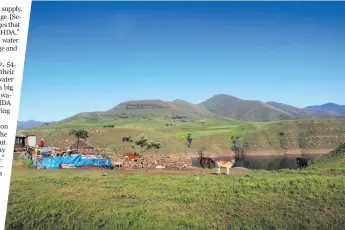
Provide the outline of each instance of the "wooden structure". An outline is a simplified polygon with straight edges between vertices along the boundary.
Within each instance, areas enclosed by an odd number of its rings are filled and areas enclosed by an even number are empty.
[[[14,149],[19,151],[20,150],[24,149],[28,146],[32,147],[36,145],[36,136],[34,135],[25,135],[18,131],[16,134],[15,139]]]
[[[86,141],[80,139],[76,141],[76,142],[69,146],[70,151],[71,150],[75,150],[86,153],[92,153],[95,147],[87,143]]]
[[[23,134],[19,132],[16,133],[15,142],[15,149],[18,148],[25,148],[26,144],[26,135]]]

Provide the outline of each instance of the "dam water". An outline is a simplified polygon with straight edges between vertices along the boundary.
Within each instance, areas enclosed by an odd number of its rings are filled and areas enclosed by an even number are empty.
[[[296,163],[296,158],[299,157],[309,160],[316,157],[324,155],[325,154],[286,154],[284,155],[276,155],[254,156],[246,156],[241,159],[237,160],[234,167],[242,167],[250,169],[259,169],[270,170],[291,169],[295,169],[299,167]],[[216,157],[210,157],[214,160],[229,160],[234,159],[234,157],[226,156],[218,156]],[[192,165],[196,167],[200,167],[199,157],[194,157],[196,158],[192,158]],[[205,168],[209,166],[206,165]]]

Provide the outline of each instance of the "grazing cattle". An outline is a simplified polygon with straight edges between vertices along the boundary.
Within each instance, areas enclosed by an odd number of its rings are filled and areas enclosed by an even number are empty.
[[[212,163],[214,168],[216,164],[216,162],[214,160],[208,157],[200,157],[200,164],[202,168],[205,168],[205,164],[207,164],[209,169],[211,169],[211,165]]]
[[[216,161],[216,166],[218,167],[217,172],[217,174],[221,174],[221,168],[226,168],[227,172],[226,174],[228,175],[231,167],[235,164],[235,160],[234,159],[230,161]]]
[[[60,157],[64,155],[65,155],[66,151],[64,149],[60,148],[56,148],[52,150],[52,154],[56,156]]]
[[[129,165],[130,171],[134,165],[142,156],[140,154],[134,153],[129,153],[131,152],[127,153],[124,154],[125,160],[126,162],[128,159]]]
[[[125,158],[126,158],[132,161],[137,161],[140,157],[141,159],[141,155],[136,153],[132,154],[134,153],[126,153],[124,154]]]
[[[308,161],[306,159],[298,157],[297,159],[296,157],[296,162],[300,169],[305,168],[308,166]]]

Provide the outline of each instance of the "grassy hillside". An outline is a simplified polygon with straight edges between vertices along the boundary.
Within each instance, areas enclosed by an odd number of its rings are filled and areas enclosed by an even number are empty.
[[[181,116],[204,115],[214,115],[201,106],[195,105],[191,103],[187,102],[183,100],[176,100],[171,102],[167,101],[157,100],[140,100],[136,101],[132,101],[124,102],[105,112],[112,113],[115,115],[132,116],[155,117],[166,116],[171,117],[180,115]]]
[[[57,123],[49,127],[40,127],[36,129],[23,131],[27,134],[35,134],[39,138],[45,139],[46,143],[50,145],[54,145],[58,147],[66,147],[76,140],[68,135],[70,128],[79,128],[86,129],[89,133],[90,138],[87,140],[92,144],[101,148],[111,148],[115,151],[121,151],[130,150],[121,141],[121,137],[126,136],[130,136],[134,138],[144,133],[149,139],[161,142],[163,148],[150,153],[159,154],[182,154],[191,153],[195,154],[197,149],[202,145],[208,146],[209,150],[216,150],[216,153],[222,153],[224,150],[229,152],[228,146],[230,136],[239,133],[238,126],[246,123],[238,121],[233,121],[226,119],[220,119],[213,117],[195,117],[199,119],[184,122],[161,118],[154,119],[132,118],[128,119],[122,118],[80,117],[69,122],[63,123]],[[191,133],[194,139],[192,148],[187,148],[186,139],[188,133]],[[103,125],[115,124],[115,128],[104,128]]]
[[[238,171],[232,168],[230,176],[217,176],[210,174],[215,171],[206,169],[172,172],[155,170],[148,172],[137,170],[129,172],[115,170],[111,171],[86,170],[80,169],[41,170],[26,168],[22,157],[15,155],[13,165],[5,229],[195,229],[345,229],[345,202],[344,198],[345,184],[345,143],[327,155],[312,160],[311,167],[304,170],[288,170],[270,171],[260,170]]]
[[[196,154],[197,149],[205,145],[209,155],[221,155],[232,154],[230,136],[240,136],[240,146],[247,152],[255,152],[268,150],[272,153],[282,153],[295,150],[307,152],[311,150],[330,149],[334,148],[345,140],[345,119],[319,119],[307,120],[306,118],[315,114],[329,116],[334,112],[323,111],[319,112],[312,112],[276,102],[264,103],[260,101],[244,100],[227,95],[219,94],[198,105],[193,104],[183,100],[166,101],[158,100],[144,100],[124,102],[107,111],[81,113],[74,116],[47,126],[42,126],[23,132],[29,134],[35,134],[40,138],[45,139],[47,144],[59,147],[66,147],[76,140],[68,135],[70,129],[86,129],[90,135],[89,142],[100,148],[110,148],[114,151],[119,152],[132,150],[129,145],[124,147],[120,137],[127,136],[134,138],[144,133],[150,140],[162,142],[162,149],[151,152],[152,154],[175,155]],[[193,139],[191,148],[187,148],[186,137],[190,133]]]
[[[169,175],[164,171],[158,171],[154,174],[146,173],[142,171],[122,172],[116,170],[107,172],[95,170],[70,169],[60,170],[41,170],[24,168],[20,159],[15,158],[12,173],[5,229],[340,229],[345,229],[345,178],[343,173],[331,171],[320,171],[316,168],[307,170],[285,170],[269,172],[262,170],[247,171],[243,174],[236,174],[233,168],[230,176],[214,176],[209,169]]]
[[[260,101],[248,100],[244,100],[230,96],[231,95],[219,94],[221,95],[216,95],[202,103],[208,110],[216,114],[223,116],[241,120],[254,121],[265,121],[278,120],[292,118],[294,117],[283,111],[265,103]]]
[[[242,143],[248,145],[250,149],[279,149],[281,150],[298,149],[306,150],[311,149],[333,149],[345,141],[345,119],[317,119],[315,120],[306,120],[288,121],[272,122],[268,125],[264,126],[249,133],[243,137]]]
[[[175,155],[196,154],[197,149],[202,146],[206,146],[207,150],[207,154],[214,155],[230,154],[230,136],[240,136],[240,145],[248,152],[269,150],[275,153],[282,153],[292,149],[296,150],[300,149],[306,152],[315,149],[331,149],[336,147],[341,143],[345,141],[345,120],[320,119],[316,120],[283,121],[273,122],[253,122],[232,120],[213,117],[197,116],[190,118],[183,122],[179,120],[161,117],[149,119],[145,118],[129,118],[88,116],[70,120],[63,123],[57,123],[49,127],[41,127],[23,132],[29,134],[35,134],[40,138],[44,138],[47,144],[59,147],[66,147],[76,140],[72,137],[67,136],[70,128],[84,128],[90,133],[88,141],[92,144],[101,148],[111,148],[115,151],[121,152],[129,149],[121,141],[121,137],[126,136],[131,136],[135,138],[143,133],[150,139],[161,142],[163,148],[147,153],[150,154]],[[193,138],[192,147],[188,149],[186,138],[189,132]],[[105,128],[102,126],[114,124],[116,128]]]
[[[311,165],[311,169],[316,169],[314,168],[323,169],[340,170],[344,172],[345,172],[345,143],[340,144],[336,149],[325,155],[320,157],[318,157],[312,160]]]

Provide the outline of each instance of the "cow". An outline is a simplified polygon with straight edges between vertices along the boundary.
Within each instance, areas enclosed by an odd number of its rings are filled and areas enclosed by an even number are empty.
[[[132,161],[136,161],[141,158],[141,155],[136,153],[131,153],[129,152],[124,154],[125,158],[126,158]]]
[[[308,161],[306,159],[298,157],[297,159],[296,157],[296,162],[300,169],[305,168],[308,166]]]
[[[227,172],[226,173],[228,176],[231,167],[235,164],[235,160],[234,159],[230,161],[225,161],[219,160],[221,161],[216,161],[216,166],[218,167],[217,172],[218,175],[221,174],[221,168],[226,168]]]

